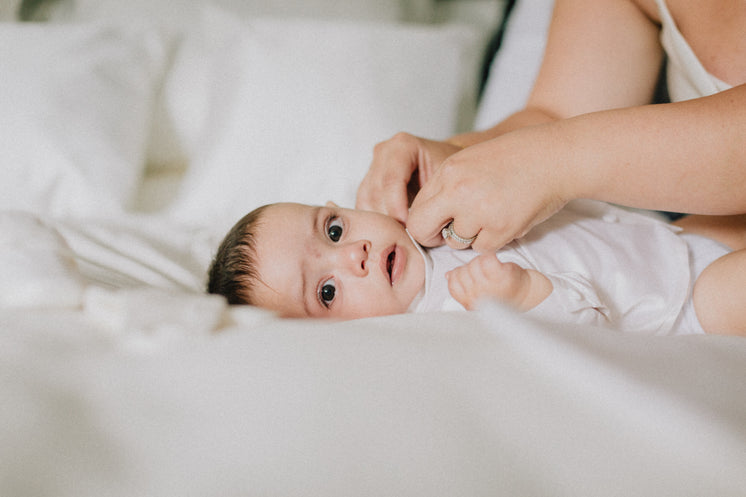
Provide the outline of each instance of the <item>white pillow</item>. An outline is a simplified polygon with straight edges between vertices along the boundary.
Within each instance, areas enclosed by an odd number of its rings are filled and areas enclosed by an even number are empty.
[[[501,46],[491,65],[488,79],[481,100],[475,122],[475,129],[485,129],[493,126],[524,107],[532,89],[542,61],[554,4],[554,0],[520,0],[515,6],[510,16]]]
[[[464,116],[464,104],[473,103],[481,36],[466,27],[434,27],[310,21],[257,20],[243,23],[215,10],[207,10],[198,29],[187,36],[166,83],[164,101],[181,146],[191,161],[180,191],[169,212],[180,221],[219,225],[217,229],[224,230],[250,209],[266,203],[285,200],[319,204],[331,199],[343,206],[353,206],[356,188],[369,165],[374,144],[402,130],[433,138],[444,138],[457,131],[459,118]]]
[[[162,23],[173,28],[180,28],[197,18],[203,6],[209,3],[226,9],[245,18],[264,16],[368,20],[387,21],[403,20],[410,17],[423,7],[395,0],[198,0],[55,0],[56,8],[52,15],[52,20],[83,21],[106,19],[128,20],[137,19],[146,19]],[[430,0],[416,0],[415,4],[424,4]]]
[[[4,174],[0,187],[0,208],[22,209],[39,214],[66,215],[88,215],[105,213],[125,207],[132,197],[142,172],[156,87],[162,77],[165,57],[165,40],[154,30],[94,25],[17,24],[0,24],[0,147],[0,166]]]

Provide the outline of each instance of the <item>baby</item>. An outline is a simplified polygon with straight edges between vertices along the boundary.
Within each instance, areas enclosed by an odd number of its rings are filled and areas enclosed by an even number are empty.
[[[481,299],[494,298],[517,309],[556,321],[603,324],[625,331],[661,334],[693,334],[719,330],[703,330],[697,318],[692,300],[693,282],[707,265],[734,249],[714,239],[687,232],[653,218],[594,201],[576,201],[523,237],[493,254],[480,255],[470,249],[457,251],[446,246],[425,250],[418,245],[399,222],[381,213],[341,208],[331,203],[323,207],[287,203],[273,204],[256,209],[239,221],[223,240],[209,271],[208,292],[224,295],[231,304],[248,304],[270,309],[286,317],[318,317],[348,319],[401,313],[474,308]]]

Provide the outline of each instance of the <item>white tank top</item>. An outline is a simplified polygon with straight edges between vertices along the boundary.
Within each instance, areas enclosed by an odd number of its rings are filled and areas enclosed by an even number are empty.
[[[656,0],[660,14],[662,27],[660,37],[662,45],[668,57],[667,68],[667,81],[669,94],[672,101],[682,101],[714,94],[731,88],[731,86],[709,73],[704,67],[678,29],[666,5],[665,0]]]

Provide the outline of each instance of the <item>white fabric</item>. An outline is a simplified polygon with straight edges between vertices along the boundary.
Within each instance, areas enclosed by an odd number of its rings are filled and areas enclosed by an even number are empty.
[[[656,0],[660,13],[662,26],[660,38],[667,55],[667,81],[669,94],[672,101],[681,101],[711,95],[730,88],[732,86],[712,75],[705,69],[683,36],[679,31],[666,5],[665,0]]]
[[[523,108],[533,87],[543,57],[549,25],[555,0],[518,0],[514,7],[507,24],[501,47],[493,59],[488,76],[488,80],[482,95],[474,125],[474,129],[487,129],[498,123],[513,113]]]
[[[169,292],[152,288],[117,291],[111,291],[96,287],[89,287],[84,296],[84,309],[87,318],[98,326],[102,332],[117,338],[123,349],[138,353],[145,353],[161,349],[190,337],[204,336],[223,325],[224,315],[227,305],[224,299],[217,296],[197,293]]]
[[[145,286],[184,292],[200,292],[204,290],[208,264],[221,238],[207,230],[176,224],[159,216],[118,215],[112,218],[61,220],[51,222],[52,227],[58,231],[74,252],[79,272],[87,284],[112,289],[129,289]]]
[[[422,289],[410,305],[408,312],[419,313],[424,313],[442,311],[465,311],[464,307],[450,295],[445,274],[450,270],[468,263],[479,254],[470,249],[460,250],[453,250],[446,246],[425,249],[412,239],[425,263],[425,282]]]
[[[41,214],[81,216],[115,212],[128,206],[133,198],[144,167],[145,146],[148,140],[155,93],[162,74],[166,48],[164,39],[156,31],[146,28],[102,25],[48,26],[37,24],[0,24],[0,161],[4,176],[0,184],[0,209],[22,209]]]
[[[464,102],[473,101],[474,77],[477,71],[477,33],[464,27],[421,27],[352,23],[258,20],[248,22],[238,21],[219,9],[207,9],[196,31],[190,32],[180,51],[164,90],[168,117],[174,123],[175,139],[191,162],[177,197],[169,210],[175,219],[214,225],[223,233],[246,212],[262,204],[285,200],[319,205],[331,199],[340,205],[354,205],[356,188],[370,164],[373,146],[402,129],[424,136],[445,138],[454,132]]]
[[[510,262],[539,271],[549,278],[553,286],[551,295],[528,313],[551,322],[604,325],[620,331],[654,334],[703,334],[696,317],[676,323],[685,306],[691,311],[691,285],[705,266],[729,250],[713,241],[712,253],[708,253],[709,245],[702,249],[701,238],[690,235],[686,238],[677,235],[675,228],[661,221],[599,202],[577,201],[570,204],[561,212],[533,230],[525,237],[510,244],[496,253],[501,262]],[[473,250],[454,250],[444,246],[421,252],[426,262],[426,280],[424,294],[412,309],[415,313],[464,309],[448,292],[445,272],[467,263],[477,255]],[[691,258],[697,274],[690,273],[690,250],[686,240],[693,243]]]
[[[590,327],[549,327],[524,317],[490,308],[476,313],[409,314],[344,323],[277,321],[228,328],[218,335],[182,333],[165,337],[138,332],[140,346],[120,335],[107,335],[73,312],[1,313],[3,345],[0,349],[0,387],[4,401],[0,414],[0,494],[48,497],[270,495],[287,497],[389,495],[434,497],[514,495],[584,497],[607,495],[651,495],[667,497],[741,496],[746,485],[746,385],[743,381],[746,340],[711,337],[646,337],[609,333]]]
[[[147,0],[129,0],[125,2],[118,0],[55,0],[59,5],[52,20],[84,22],[105,19],[143,19],[154,20],[173,28],[181,28],[193,22],[199,16],[201,8],[206,4],[213,4],[243,18],[262,16],[273,16],[285,18],[296,18],[351,19],[375,21],[391,21],[406,20],[408,9],[398,0],[348,0],[342,3],[335,0],[213,0],[207,2],[203,0],[171,0],[167,1]]]
[[[0,280],[0,308],[50,308],[75,307],[80,304],[84,283],[78,272],[73,253],[69,246],[58,232],[31,214],[19,211],[0,211],[0,266],[2,273]]]

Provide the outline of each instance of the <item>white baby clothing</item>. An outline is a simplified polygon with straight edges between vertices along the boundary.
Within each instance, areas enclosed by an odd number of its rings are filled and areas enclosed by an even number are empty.
[[[515,241],[496,252],[499,260],[539,271],[549,278],[553,286],[551,295],[528,313],[556,322],[588,323],[608,326],[618,330],[646,334],[690,334],[703,333],[692,308],[691,291],[693,283],[703,268],[730,250],[722,244],[701,236],[680,234],[680,229],[657,219],[600,202],[581,200],[571,202],[561,211],[529,232],[524,238]],[[445,273],[468,262],[479,254],[472,250],[456,250],[443,246],[421,252],[425,260],[426,270],[425,287],[409,309],[415,312],[465,309],[449,294]]]
[[[729,84],[710,74],[701,63],[677,27],[666,5],[665,0],[656,0],[659,9],[661,20],[661,30],[660,39],[667,56],[667,84],[670,97],[672,101],[681,101],[710,95],[732,88]]]

